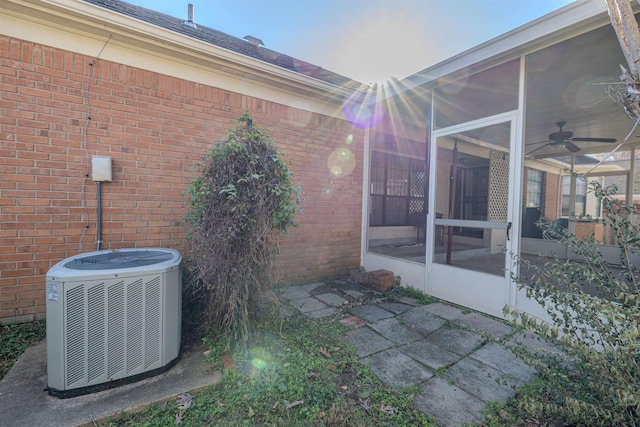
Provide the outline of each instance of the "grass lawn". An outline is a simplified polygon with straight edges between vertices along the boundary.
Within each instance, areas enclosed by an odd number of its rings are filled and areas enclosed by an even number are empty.
[[[301,315],[296,315],[253,330],[245,351],[229,340],[204,339],[212,369],[221,369],[223,376],[219,383],[193,394],[185,393],[179,399],[156,405],[142,412],[121,414],[110,419],[97,422],[97,426],[320,426],[437,426],[430,418],[415,408],[414,397],[419,391],[418,386],[401,389],[391,389],[383,385],[369,368],[360,363],[354,349],[342,341],[346,328],[335,319],[310,319]],[[482,426],[502,427],[513,426],[555,426],[568,425],[551,413],[546,419],[532,417],[525,408],[524,402],[557,402],[558,396],[548,387],[549,381],[540,376],[526,385],[504,405],[488,405]],[[45,334],[44,321],[17,325],[0,326],[0,379],[6,374],[17,358],[29,345],[42,339]],[[429,298],[409,290],[392,291],[386,298],[392,300],[401,294],[413,297],[422,303],[433,302]],[[566,380],[578,385],[584,380],[569,371]]]
[[[182,399],[154,407],[142,413],[124,414],[119,418],[97,424],[101,426],[164,426],[171,425],[198,426],[209,425],[234,426],[435,426],[425,415],[414,408],[413,397],[418,388],[395,390],[385,387],[368,368],[360,364],[354,350],[340,340],[345,328],[336,321],[313,320],[300,316],[284,319],[276,325],[253,331],[246,353],[237,348],[226,353],[228,341],[205,340],[211,351],[208,356],[213,364],[224,370],[224,376],[219,383],[193,395],[183,395]],[[232,359],[236,369],[224,369],[220,361],[223,355]]]
[[[45,322],[31,322],[29,323],[0,326],[0,379],[3,378],[13,365],[17,359],[28,346],[39,341],[45,337]]]

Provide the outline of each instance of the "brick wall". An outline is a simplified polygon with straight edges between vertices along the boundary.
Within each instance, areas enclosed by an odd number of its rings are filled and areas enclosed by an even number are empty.
[[[296,218],[300,225],[283,237],[277,263],[280,282],[303,282],[340,275],[359,265],[363,143],[363,133],[341,120],[151,72],[101,60],[89,67],[91,58],[65,51],[0,36],[0,319],[27,320],[45,311],[45,274],[53,264],[73,254],[95,250],[96,232],[96,184],[91,180],[90,159],[94,154],[113,158],[113,182],[103,184],[103,249],[138,247],[170,247],[185,251],[185,229],[181,221],[188,204],[183,192],[195,174],[194,165],[213,142],[227,132],[246,109],[253,115],[255,125],[267,127],[293,173],[295,184],[302,186],[303,213]],[[334,176],[329,171],[331,152],[341,147],[350,149],[356,160],[355,169]],[[87,124],[88,100],[92,118]]]
[[[589,221],[575,221],[575,233],[574,231],[575,236],[581,239],[585,239],[593,234],[594,239],[598,242],[604,243],[605,231],[605,226],[601,223],[597,223]]]
[[[560,207],[557,205],[560,197],[558,193],[559,185],[560,175],[549,172],[545,172],[544,177],[543,204],[543,209],[542,216],[546,219],[553,220],[560,217]]]

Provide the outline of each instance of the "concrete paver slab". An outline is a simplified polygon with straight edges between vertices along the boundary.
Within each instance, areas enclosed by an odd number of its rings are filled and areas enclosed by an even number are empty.
[[[432,334],[428,338],[428,340],[439,347],[463,356],[468,354],[487,340],[478,333],[453,327],[449,325],[445,325]]]
[[[502,403],[515,394],[516,388],[521,385],[521,382],[476,360],[469,358],[464,358],[447,370],[443,376],[446,380],[451,380],[453,384],[463,389],[483,401],[494,401]]]
[[[505,374],[524,382],[531,380],[536,374],[536,370],[527,364],[508,349],[497,343],[488,343],[471,354],[470,357]]]
[[[394,346],[393,342],[388,340],[367,327],[363,327],[350,331],[346,335],[346,341],[355,347],[357,356],[362,358]]]
[[[344,282],[340,283],[338,288],[343,292],[350,290],[357,291],[368,294],[372,294],[374,291],[367,288],[360,284],[354,283],[355,282],[342,281]]]
[[[335,293],[325,293],[316,295],[316,298],[329,305],[333,307],[338,307],[348,302],[344,297]]]
[[[353,314],[369,322],[373,322],[392,317],[394,316],[394,314],[381,308],[376,305],[372,304],[368,304],[350,308],[349,311]]]
[[[535,335],[514,334],[511,326],[493,318],[476,313],[464,313],[460,308],[443,303],[423,305],[412,298],[403,297],[395,302],[386,301],[349,308],[348,312],[355,316],[341,320],[345,325],[361,326],[346,333],[346,341],[355,346],[357,354],[385,384],[396,387],[422,383],[420,393],[415,399],[418,409],[430,416],[434,416],[440,427],[460,426],[481,421],[481,411],[488,400],[503,401],[514,394],[517,388],[537,373],[509,350],[508,346],[518,340],[534,350],[548,347],[550,352],[556,348],[548,343],[536,340]],[[380,295],[358,284],[347,282],[343,285],[333,281],[326,286],[315,288],[312,292],[320,304],[331,303],[334,299],[321,301],[321,295],[335,294],[356,299],[378,298]],[[442,376],[433,376],[437,369],[444,369]],[[506,341],[500,344],[486,340]]]
[[[562,355],[563,351],[559,343],[555,343],[550,340],[545,339],[537,335],[527,331],[519,332],[511,336],[506,342],[508,345],[522,345],[534,354],[551,356],[556,355]]]
[[[481,419],[480,412],[485,406],[484,402],[467,392],[455,386],[448,384],[447,380],[435,376],[421,387],[421,392],[416,396],[415,401],[416,407],[423,412],[434,417],[439,426],[444,427],[460,427],[466,424],[478,423]]]
[[[399,302],[401,303],[415,307],[420,305],[416,299],[404,296],[398,299]]]
[[[386,385],[392,387],[401,387],[410,386],[422,383],[430,378],[434,375],[432,371],[418,363],[406,355],[395,349],[389,349],[371,356],[363,359],[363,363],[371,368],[378,378]]]
[[[339,322],[343,325],[348,327],[359,328],[359,327],[366,326],[367,323],[362,319],[356,316],[350,316],[352,317],[345,318],[340,320]]]
[[[336,287],[329,284],[320,284],[320,285],[315,287],[315,288],[308,290],[309,294],[316,297],[323,294],[343,294],[335,289],[335,288]]]
[[[437,370],[451,365],[460,360],[462,356],[448,351],[436,346],[427,339],[423,339],[400,347],[399,350],[423,364],[435,370]]]
[[[281,287],[275,291],[282,300],[288,301],[292,301],[301,298],[310,296],[308,292],[301,286],[297,285],[293,285],[291,286]]]
[[[365,297],[365,294],[359,291],[355,290],[347,290],[349,289],[343,291],[343,293],[344,293],[355,300],[359,300]]]
[[[303,313],[308,313],[327,308],[329,307],[324,303],[315,298],[309,296],[307,297],[303,297],[295,300],[291,302],[293,306]]]
[[[319,288],[323,288],[327,286],[325,282],[315,282],[313,283],[302,285],[299,287],[310,293],[314,291]]]
[[[408,328],[395,318],[387,318],[370,324],[371,327],[383,336],[396,344],[403,344],[419,340],[423,338],[420,334]]]
[[[430,304],[424,306],[426,310],[443,318],[449,320],[453,320],[458,318],[463,315],[462,311],[459,308],[439,302]]]
[[[397,315],[403,313],[408,310],[412,308],[412,306],[405,304],[394,302],[380,302],[382,303],[378,303],[378,306]]]
[[[497,339],[502,339],[513,332],[513,328],[505,323],[499,321],[477,313],[468,313],[456,319],[456,322],[491,335],[492,336]]]
[[[445,324],[447,321],[439,317],[426,310],[426,306],[418,306],[407,311],[398,316],[398,318],[423,336],[427,336],[437,330]]]

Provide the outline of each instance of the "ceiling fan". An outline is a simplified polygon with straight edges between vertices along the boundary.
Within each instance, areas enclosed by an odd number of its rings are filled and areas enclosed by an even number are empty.
[[[573,137],[573,132],[569,131],[564,131],[563,128],[567,121],[560,121],[555,123],[559,130],[550,134],[548,137],[548,141],[542,141],[534,143],[532,145],[536,144],[545,143],[545,144],[533,150],[526,154],[526,156],[550,146],[553,147],[561,147],[572,153],[579,152],[581,148],[573,142],[588,142],[611,143],[618,141],[614,138],[603,138],[581,137]]]

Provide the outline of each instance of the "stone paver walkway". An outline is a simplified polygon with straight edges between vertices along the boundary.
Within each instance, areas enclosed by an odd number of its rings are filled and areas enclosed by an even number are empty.
[[[521,343],[533,351],[558,351],[555,346],[528,333],[517,332],[506,323],[474,312],[466,312],[454,306],[439,302],[421,306],[415,299],[405,297],[393,302],[386,301],[382,295],[348,280],[335,280],[304,285],[286,287],[280,290],[282,300],[312,319],[339,316],[343,324],[351,327],[344,339],[355,347],[358,356],[364,364],[370,367],[383,383],[391,387],[419,385],[420,392],[415,399],[416,406],[425,413],[434,417],[437,423],[444,427],[477,423],[481,421],[481,411],[488,401],[503,402],[516,393],[517,389],[535,376],[537,371],[526,364],[508,348],[516,342]]]

